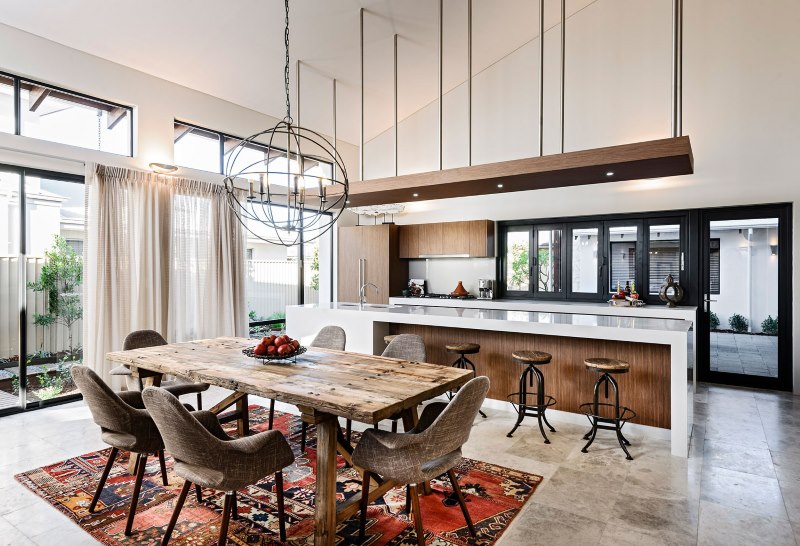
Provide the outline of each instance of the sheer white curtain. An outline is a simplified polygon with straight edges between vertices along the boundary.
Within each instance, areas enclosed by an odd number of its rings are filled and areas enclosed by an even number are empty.
[[[88,164],[86,179],[87,232],[86,237],[84,359],[108,381],[112,365],[103,358],[106,352],[122,349],[122,341],[129,332],[140,329],[155,329],[172,342],[205,337],[247,334],[247,316],[245,294],[245,233],[226,205],[222,188],[213,184],[158,175],[147,172]]]

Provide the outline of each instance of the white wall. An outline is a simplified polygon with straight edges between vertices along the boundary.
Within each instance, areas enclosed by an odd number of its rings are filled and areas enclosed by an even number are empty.
[[[134,107],[134,157],[131,158],[0,133],[0,162],[26,165],[82,174],[83,167],[76,162],[54,160],[15,152],[30,152],[79,161],[94,161],[109,164],[147,169],[150,162],[173,163],[173,119],[178,119],[243,137],[273,125],[278,120],[269,116],[65,46],[0,23],[0,70],[24,76]],[[339,140],[337,149],[344,158],[350,178],[358,179],[358,154],[355,146]],[[217,182],[221,181],[221,175],[181,168],[178,174]],[[320,90],[320,99],[330,103],[330,89]],[[304,95],[304,100],[315,101],[310,88]],[[208,77],[227,77],[213,74]]]
[[[613,213],[797,201],[800,196],[795,157],[800,145],[800,117],[798,53],[800,49],[800,4],[794,0],[773,0],[755,3],[744,0],[685,0],[684,38],[683,133],[692,139],[696,174],[689,176],[414,203],[407,206],[407,214],[395,218],[399,224],[488,218],[495,220]],[[670,136],[670,0],[598,0],[580,9],[568,2],[570,17],[567,24],[566,151]],[[535,21],[531,21],[531,42],[473,77],[473,163],[480,163],[537,155],[536,120],[538,100]],[[545,154],[558,152],[558,68],[560,28],[557,24],[545,33]],[[444,104],[445,168],[466,164],[466,95],[461,86],[446,95]],[[401,121],[400,172],[408,172],[408,164],[421,171],[437,169],[435,153],[408,160],[421,142],[437,144],[437,118],[424,111],[415,115],[429,121],[414,135],[405,129],[423,125],[416,120]],[[393,165],[391,131],[366,144],[365,178],[385,175]],[[800,343],[795,343],[795,391],[800,393]],[[474,23],[475,43],[491,38],[482,34],[481,20]],[[794,256],[800,256],[800,238],[794,236]],[[794,320],[794,338],[800,338],[800,321]],[[800,286],[800,271],[795,267],[793,283]],[[795,310],[799,302],[796,290],[792,297]],[[795,212],[794,233],[800,225]]]

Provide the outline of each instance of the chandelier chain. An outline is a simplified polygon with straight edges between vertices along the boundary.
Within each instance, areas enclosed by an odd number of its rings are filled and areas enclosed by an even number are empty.
[[[290,61],[289,48],[290,44],[289,39],[289,0],[285,0],[285,78],[286,110],[286,116],[285,120],[290,124],[292,123],[290,99]]]

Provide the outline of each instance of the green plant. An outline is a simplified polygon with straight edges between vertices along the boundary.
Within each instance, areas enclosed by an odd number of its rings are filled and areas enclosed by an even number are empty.
[[[73,325],[82,318],[82,307],[78,288],[82,282],[82,259],[68,243],[60,235],[55,235],[51,247],[45,253],[45,263],[42,268],[38,281],[29,283],[27,287],[35,292],[42,292],[46,295],[47,313],[42,314],[34,313],[34,322],[36,326],[48,327],[55,324],[64,326],[68,332],[69,354],[75,355],[73,336]]]
[[[749,321],[743,316],[737,313],[735,313],[729,318],[728,322],[732,330],[736,332],[747,332],[749,325]]]
[[[508,281],[508,290],[519,290],[523,289],[527,286],[529,279],[529,252],[527,244],[517,243],[511,245],[511,269]]]
[[[314,290],[319,290],[319,283],[320,279],[319,268],[319,246],[314,246],[310,265],[311,273],[310,287]]]
[[[12,393],[16,395],[19,394],[20,384],[20,379],[18,374],[14,374],[16,375],[13,375],[11,381],[12,389]]]
[[[778,317],[773,318],[769,315],[761,324],[761,329],[763,333],[773,335],[778,335]]]
[[[256,311],[251,309],[248,313],[249,321],[251,322],[255,322],[259,320],[258,316],[256,312]]]
[[[720,321],[718,315],[714,312],[710,312],[709,317],[709,326],[711,330],[715,330],[719,329],[720,323]]]

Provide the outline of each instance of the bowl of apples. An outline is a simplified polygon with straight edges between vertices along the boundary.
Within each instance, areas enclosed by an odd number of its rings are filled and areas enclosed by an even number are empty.
[[[297,356],[306,352],[306,347],[301,346],[298,340],[293,339],[284,334],[279,336],[271,335],[262,338],[261,342],[255,346],[241,350],[247,356],[265,361],[276,361],[295,360]]]

